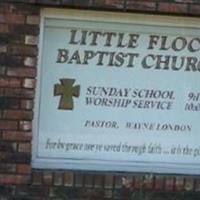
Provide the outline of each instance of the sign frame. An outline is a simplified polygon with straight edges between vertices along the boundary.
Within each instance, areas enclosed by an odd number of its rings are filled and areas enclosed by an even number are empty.
[[[38,68],[36,95],[35,102],[33,126],[33,133],[32,156],[32,167],[42,169],[52,169],[75,170],[93,171],[104,172],[115,172],[138,173],[142,173],[175,174],[196,175],[200,175],[200,167],[196,166],[193,168],[184,168],[183,164],[177,165],[178,169],[172,164],[164,167],[162,163],[155,165],[155,168],[149,167],[148,163],[134,163],[136,165],[126,166],[126,170],[122,170],[121,166],[117,166],[118,162],[113,162],[113,164],[105,166],[107,163],[97,161],[95,165],[93,162],[88,161],[82,162],[81,160],[65,161],[52,162],[51,159],[42,159],[37,156],[38,142],[38,123],[39,119],[40,99],[41,94],[40,86],[42,63],[44,29],[44,25],[45,19],[49,18],[73,20],[78,20],[82,19],[85,21],[115,23],[115,22],[131,24],[165,26],[185,28],[195,28],[200,29],[200,23],[199,18],[195,18],[178,16],[177,17],[171,16],[163,16],[144,14],[117,13],[113,12],[93,11],[84,10],[66,9],[58,9],[44,8],[41,12],[41,21],[40,28],[39,45]]]

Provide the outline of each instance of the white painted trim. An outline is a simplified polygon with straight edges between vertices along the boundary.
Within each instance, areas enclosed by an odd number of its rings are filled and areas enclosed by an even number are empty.
[[[32,131],[33,129],[32,149],[32,161],[36,160],[37,159],[37,155],[38,135],[38,127],[39,115],[39,111],[40,103],[39,105],[40,99],[40,94],[41,74],[40,69],[41,71],[42,61],[43,44],[44,26],[44,21],[45,15],[42,9],[42,11],[40,14],[40,30],[39,39],[39,43],[38,50],[39,48],[38,56],[37,69],[37,73],[36,84],[37,82],[36,88],[34,106],[34,113],[33,126]]]
[[[200,22],[199,18],[193,17],[171,16],[156,15],[150,14],[144,14],[122,13],[115,12],[95,11],[82,10],[72,9],[60,9],[44,8],[42,11],[42,16],[44,16],[48,18],[63,19],[83,20],[85,21],[102,22],[113,23],[111,22],[133,24],[152,25],[178,27],[196,28],[200,28]]]

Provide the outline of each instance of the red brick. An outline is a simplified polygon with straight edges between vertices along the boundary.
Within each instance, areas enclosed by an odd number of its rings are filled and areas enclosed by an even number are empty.
[[[30,176],[24,175],[12,175],[0,174],[0,184],[26,184],[30,183]]]
[[[31,171],[31,166],[28,164],[17,164],[16,169],[17,167],[17,173],[24,174],[29,174]]]
[[[2,13],[0,16],[0,22],[3,23],[18,24],[24,24],[25,22],[25,16],[20,14],[16,14],[10,13],[12,14],[7,13],[3,15]]]
[[[113,191],[111,190],[104,190],[104,193],[105,199],[112,199],[113,195]],[[125,199],[127,199],[126,196]]]
[[[54,185],[58,186],[63,185],[63,173],[59,172],[56,172],[54,175]]]
[[[16,172],[16,165],[14,164],[8,164],[0,163],[0,173],[12,173]]]
[[[174,188],[174,177],[166,177],[165,180],[165,190],[170,191],[172,191]]]
[[[3,53],[7,53],[7,45],[1,45],[0,43],[0,54]]]
[[[35,185],[41,185],[43,183],[42,178],[42,172],[40,172],[34,171],[32,174],[32,184]]]
[[[92,188],[94,183],[94,178],[96,177],[92,174],[86,174],[84,177],[84,187],[88,188]]]
[[[23,65],[23,57],[18,56],[14,56],[10,55],[8,51],[9,51],[9,49],[7,46],[7,53],[5,54],[0,54],[0,61],[1,65],[9,67],[9,66],[14,67],[19,67]]]
[[[9,27],[10,32],[14,34],[27,35],[33,35],[38,36],[39,34],[39,26],[35,25],[31,25],[25,24],[26,25],[20,24],[22,25],[17,24],[19,25],[13,25]],[[22,48],[23,47],[22,45],[21,49],[21,50],[24,54],[25,55],[26,55],[26,51],[25,53],[26,48]],[[32,48],[28,48],[26,49],[30,49]],[[36,49],[38,48],[33,47]],[[26,46],[24,46],[24,47],[28,47]],[[24,44],[24,39],[23,42]],[[30,56],[32,56],[31,54]]]
[[[59,6],[60,5],[60,1],[58,0],[34,0],[41,5],[46,5],[51,6],[49,5],[54,6],[52,5],[56,6]],[[35,1],[33,0],[28,0],[31,1]]]
[[[105,176],[105,180],[104,187],[107,189],[112,189],[114,184],[113,182],[114,178],[114,176],[112,175],[107,175]]]
[[[175,2],[186,3],[194,3],[200,1],[198,0],[175,0]]]
[[[9,31],[9,26],[6,24],[0,24],[0,33],[8,33]]]
[[[19,103],[20,103],[19,99],[14,97],[15,98],[7,97],[6,98],[5,93],[1,93],[3,94],[0,94],[1,98],[1,105],[0,103],[1,109],[18,109],[19,107]],[[3,90],[5,91],[6,90],[7,92],[7,89]],[[1,88],[0,90],[1,92]]]
[[[200,16],[200,5],[190,5],[189,13],[193,15],[195,15]]]
[[[4,95],[6,97],[22,98],[33,98],[34,96],[34,92],[33,90],[25,89],[20,89],[16,88],[18,89],[10,88],[5,88]]]
[[[180,191],[182,191],[184,188],[184,178],[182,177],[176,177],[175,182],[175,190]]]
[[[195,180],[195,190],[196,192],[200,192],[200,179],[199,178]]]
[[[27,109],[28,110],[33,109],[33,100],[21,100],[21,108],[23,109]]]
[[[8,45],[13,44],[18,44],[18,45],[23,43],[24,41],[24,36],[16,33],[10,33],[6,34],[4,33],[1,38],[3,41],[3,43]],[[10,57],[10,55],[8,55],[7,59],[11,58]],[[23,64],[23,61],[20,63]]]
[[[28,153],[31,152],[31,144],[29,143],[19,143],[18,150],[18,152],[24,152]]]
[[[40,8],[39,6],[35,6],[31,5],[32,4],[31,3],[35,3],[37,1],[35,0],[17,0],[17,2],[28,2],[29,4],[17,3],[19,4],[15,3],[17,4],[10,4],[10,8],[11,6],[10,11],[11,9],[12,13],[18,14],[31,15],[37,15],[35,14],[39,15],[40,13]]]
[[[168,13],[175,13],[180,14],[187,13],[187,6],[186,4],[170,3],[160,2],[158,6],[158,11]]]
[[[29,153],[12,152],[1,152],[0,150],[0,158],[1,162],[6,163],[28,163],[29,165],[31,158],[31,154]]]
[[[19,45],[11,45],[9,46],[8,47],[8,51],[11,55],[20,56],[37,56],[37,48],[35,46]]]
[[[121,0],[96,0],[94,6],[97,7],[101,8],[102,10],[102,8],[111,9],[122,9],[124,5],[124,2]]]
[[[104,176],[102,175],[96,175],[95,178],[94,183],[94,187],[97,188],[103,188],[104,184]],[[122,176],[121,178],[121,185],[122,183]]]
[[[12,142],[8,141],[10,142],[6,141],[2,141],[0,144],[0,151],[7,152],[16,152],[17,148],[17,146],[16,142]]]
[[[32,137],[32,133],[30,132],[14,131],[3,131],[2,135],[2,139],[4,140],[19,141],[31,141]]]
[[[164,186],[164,177],[162,176],[156,176],[155,179],[155,186],[154,186],[156,190],[163,190]]]
[[[3,67],[0,67],[0,75],[5,75],[5,69],[7,68]]]
[[[64,0],[64,4],[66,5],[70,5],[70,4],[77,7],[90,7],[92,4],[92,0],[83,0],[85,1],[81,0],[72,1],[68,0]]]
[[[3,97],[4,95],[5,88],[4,90],[4,88],[0,88],[0,97]]]
[[[143,187],[143,178],[144,180],[143,176],[136,176],[134,177],[133,186],[134,188],[138,189],[142,187]]]
[[[136,1],[128,0],[127,3],[126,9],[129,10],[145,11],[155,11],[156,9],[156,2],[139,1]]]
[[[6,119],[22,119],[29,120],[33,118],[33,113],[30,111],[14,110],[5,110],[3,114],[3,117]]]
[[[67,186],[73,186],[74,182],[74,173],[72,172],[66,172],[64,175],[64,185]]]
[[[143,186],[145,189],[153,189],[154,183],[154,177],[150,175],[151,176],[145,176]]]
[[[0,120],[0,131],[1,129],[4,130],[16,130],[18,127],[18,123],[16,121],[12,121]]]
[[[84,175],[81,173],[76,173],[74,174],[75,182],[75,187],[83,187]]]
[[[45,185],[52,185],[53,180],[53,176],[52,172],[44,172],[43,177],[43,181]]]
[[[29,67],[31,68],[8,68],[7,70],[7,74],[8,76],[19,77],[36,77],[36,68],[33,68]]]
[[[121,189],[122,187],[122,177],[120,176],[115,176],[115,180],[114,187],[116,189]],[[102,188],[103,184],[102,186],[102,175],[96,175],[95,178],[95,188]]]
[[[40,17],[36,15],[29,15],[28,17],[27,15],[26,23],[28,24],[35,25],[39,25],[40,21]]]
[[[10,5],[5,3],[1,3],[3,4],[0,4],[0,13],[10,13]]]
[[[0,77],[0,87],[16,87],[17,88],[21,86],[21,80],[19,79],[14,78]]]

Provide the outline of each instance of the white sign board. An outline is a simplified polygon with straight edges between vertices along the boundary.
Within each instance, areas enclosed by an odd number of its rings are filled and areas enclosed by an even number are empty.
[[[197,19],[160,17],[140,15],[67,10],[62,11],[54,10],[45,10],[42,15],[40,45],[40,58],[38,72],[37,100],[36,104],[34,130],[33,160],[32,165],[38,168],[52,168],[82,170],[132,172],[188,174],[200,174],[200,54],[200,31]]]

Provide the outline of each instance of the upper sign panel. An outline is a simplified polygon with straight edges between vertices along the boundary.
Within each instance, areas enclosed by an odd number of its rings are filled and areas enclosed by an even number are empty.
[[[192,22],[188,19],[158,17],[148,16],[81,11],[76,16],[73,10],[66,10],[64,14],[58,11],[58,15],[51,15],[51,11],[44,11],[41,26],[40,51],[40,57],[34,130],[33,167],[44,168],[55,168],[85,170],[106,171],[191,174],[200,174],[200,122],[200,81],[199,77],[200,67],[200,32],[194,18]]]

